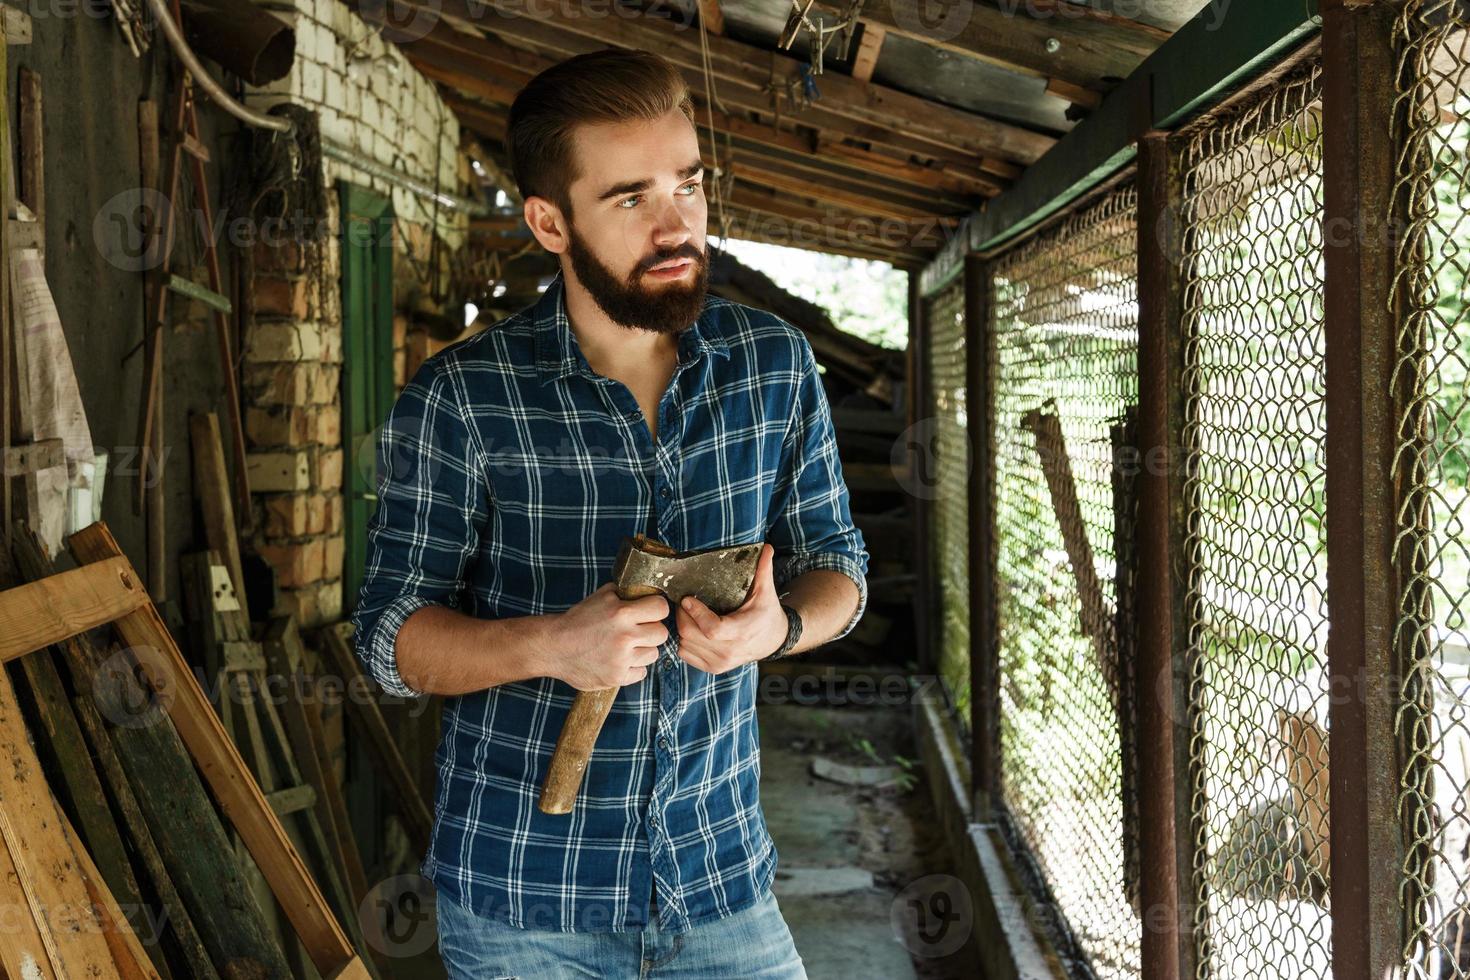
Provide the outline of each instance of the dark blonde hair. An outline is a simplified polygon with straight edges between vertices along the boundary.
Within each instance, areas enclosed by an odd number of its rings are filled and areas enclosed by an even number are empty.
[[[643,50],[606,49],[574,56],[539,73],[517,94],[509,113],[506,140],[512,172],[522,199],[537,195],[552,201],[570,218],[569,187],[577,177],[571,133],[578,124],[657,119],[678,107],[693,122],[694,110],[689,87],[677,67],[663,56]]]

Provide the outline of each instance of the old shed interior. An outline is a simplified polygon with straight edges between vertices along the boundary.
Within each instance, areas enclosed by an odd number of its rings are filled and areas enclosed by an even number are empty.
[[[527,229],[505,139],[509,107],[529,80],[567,57],[610,47],[657,51],[685,77],[707,180],[710,293],[774,313],[804,334],[820,366],[852,512],[869,554],[867,613],[841,640],[758,667],[762,807],[781,857],[773,888],[810,978],[1470,979],[1470,175],[1470,5],[1463,0],[392,0],[2,0],[0,296],[0,746],[0,974],[10,977],[441,978],[432,884],[419,871],[435,822],[443,701],[386,694],[366,670],[352,630],[379,487],[378,437],[394,400],[431,357],[536,302],[560,264]],[[846,314],[733,254],[743,242],[836,257],[828,277],[902,276],[902,347],[858,333]]]

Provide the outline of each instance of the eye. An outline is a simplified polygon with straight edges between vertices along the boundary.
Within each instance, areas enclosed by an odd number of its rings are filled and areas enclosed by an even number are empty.
[[[617,207],[624,209],[632,209],[626,206],[641,199],[641,195],[634,195],[619,202]]]
[[[693,196],[695,191],[702,188],[702,183],[696,181],[683,187],[690,192],[687,196]]]

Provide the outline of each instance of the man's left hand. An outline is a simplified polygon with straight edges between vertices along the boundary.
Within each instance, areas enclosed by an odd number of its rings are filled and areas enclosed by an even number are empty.
[[[686,662],[711,674],[719,674],[760,659],[774,652],[785,641],[788,625],[774,584],[773,569],[774,546],[766,542],[758,560],[753,591],[741,608],[721,617],[696,597],[686,597],[676,609],[676,624],[679,637],[678,654]]]

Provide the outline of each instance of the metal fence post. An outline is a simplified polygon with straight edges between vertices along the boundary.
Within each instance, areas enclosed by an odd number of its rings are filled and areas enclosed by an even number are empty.
[[[1388,135],[1396,96],[1391,4],[1323,3],[1324,272],[1325,312],[1327,581],[1329,610],[1331,899],[1333,972],[1338,977],[1388,977],[1398,965],[1403,947],[1400,887],[1402,848],[1396,799],[1402,763],[1395,748],[1393,695],[1399,691],[1393,636],[1398,598],[1393,559],[1396,496],[1392,480],[1394,416],[1391,386],[1398,318],[1389,310],[1395,258],[1390,220],[1396,155]]]
[[[1183,567],[1184,510],[1181,435],[1183,428],[1183,336],[1181,184],[1178,166],[1165,133],[1149,132],[1140,138],[1138,155],[1139,373],[1138,443],[1140,448],[1137,595],[1137,698],[1142,939],[1142,974],[1145,980],[1175,980],[1195,976],[1192,903],[1186,898],[1191,876],[1188,804],[1190,790],[1189,747],[1182,652],[1185,641]]]
[[[972,802],[976,819],[985,819],[1000,787],[999,758],[998,635],[995,598],[996,562],[995,551],[994,402],[990,376],[994,335],[990,328],[991,273],[989,264],[978,256],[966,255],[964,267],[967,426],[970,480],[968,493],[970,638]]]
[[[921,677],[937,675],[938,666],[935,606],[936,589],[932,566],[934,554],[932,507],[925,490],[934,467],[932,422],[934,411],[929,346],[930,326],[925,315],[925,305],[918,272],[909,272],[909,355],[911,382],[909,430],[904,437],[910,440],[907,455],[910,467],[909,480],[914,528],[911,563],[915,577],[912,606],[915,623],[918,672]],[[924,441],[915,445],[915,436]]]

